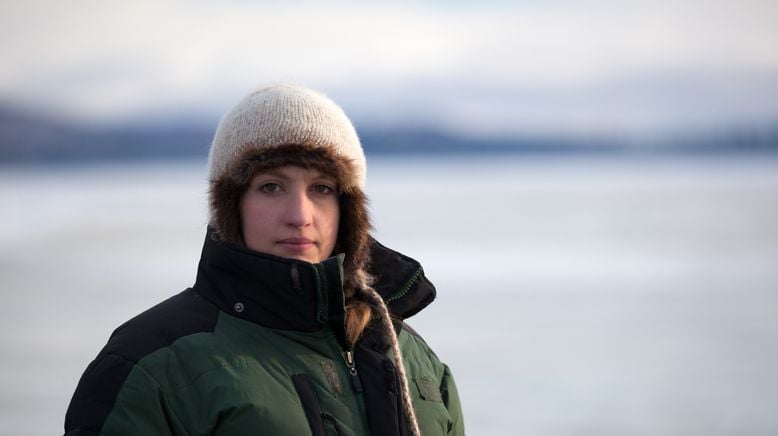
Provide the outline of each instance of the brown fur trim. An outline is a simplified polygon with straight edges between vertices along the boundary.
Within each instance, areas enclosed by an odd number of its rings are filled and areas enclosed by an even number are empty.
[[[364,289],[370,285],[371,280],[366,271],[369,259],[368,236],[371,227],[367,207],[367,198],[357,184],[355,168],[351,161],[334,153],[331,148],[294,144],[270,148],[256,147],[251,148],[230,165],[225,176],[210,182],[209,198],[211,215],[211,223],[222,240],[232,243],[243,245],[242,226],[240,220],[240,202],[255,174],[263,170],[289,165],[318,170],[335,180],[340,190],[339,203],[341,215],[335,253],[345,253],[344,274],[345,278],[344,289],[347,298],[352,297],[358,289]]]

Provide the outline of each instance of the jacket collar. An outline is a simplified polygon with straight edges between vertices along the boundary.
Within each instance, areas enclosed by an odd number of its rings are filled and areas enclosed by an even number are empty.
[[[396,317],[402,320],[409,318],[428,306],[436,298],[436,290],[433,284],[426,278],[422,267],[418,261],[386,247],[370,237],[370,252],[371,262],[368,270],[375,280],[373,287],[386,302],[391,313]]]
[[[343,288],[343,253],[316,264],[260,253],[218,239],[217,234],[209,226],[203,248],[194,289],[225,312],[267,327],[300,331],[317,331],[329,322],[337,331],[341,330],[345,312]],[[419,262],[390,249],[371,239],[371,259],[370,272],[376,280],[373,286],[386,302],[392,315],[401,320],[416,314],[435,299],[435,288],[426,278]]]

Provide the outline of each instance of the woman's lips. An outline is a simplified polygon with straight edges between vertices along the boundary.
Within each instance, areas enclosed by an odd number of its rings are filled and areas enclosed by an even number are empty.
[[[289,250],[296,251],[304,251],[314,246],[315,241],[305,238],[287,238],[278,241],[277,243],[282,246]]]

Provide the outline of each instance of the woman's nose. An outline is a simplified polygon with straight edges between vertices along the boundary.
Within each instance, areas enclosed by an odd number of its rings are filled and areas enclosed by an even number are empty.
[[[313,205],[306,191],[293,191],[288,197],[287,208],[287,221],[289,225],[296,227],[303,227],[311,224],[312,220]]]

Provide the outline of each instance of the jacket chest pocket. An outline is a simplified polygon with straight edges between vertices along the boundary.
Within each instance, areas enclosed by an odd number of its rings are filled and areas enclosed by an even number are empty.
[[[418,422],[422,433],[426,436],[439,435],[448,435],[453,423],[446,407],[438,384],[429,378],[421,377],[419,378],[414,378],[410,384]]]
[[[341,436],[345,434],[341,429],[334,417],[328,413],[322,410],[313,385],[307,375],[303,374],[296,374],[291,377],[295,389],[299,397],[313,436]]]

